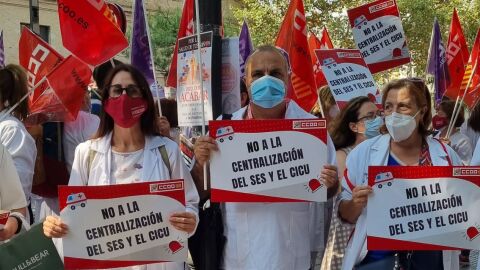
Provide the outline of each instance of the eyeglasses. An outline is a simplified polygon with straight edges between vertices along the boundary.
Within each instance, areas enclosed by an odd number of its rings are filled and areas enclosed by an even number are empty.
[[[136,85],[131,84],[126,87],[122,87],[119,83],[114,85],[109,86],[106,88],[109,92],[109,96],[112,98],[117,98],[119,97],[125,92],[128,96],[133,98],[138,97],[142,97],[141,88]]]
[[[365,116],[358,118],[358,122],[365,120],[372,120],[376,118],[377,116],[380,117],[384,117],[384,111],[382,110],[378,110],[378,111],[374,113],[372,112],[369,113]]]

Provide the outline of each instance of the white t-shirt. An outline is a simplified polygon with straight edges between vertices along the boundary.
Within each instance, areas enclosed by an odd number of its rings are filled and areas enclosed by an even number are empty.
[[[111,178],[111,184],[123,184],[136,183],[141,182],[141,175],[143,167],[142,167],[144,156],[144,149],[141,149],[133,152],[123,153],[112,150],[112,155]]]

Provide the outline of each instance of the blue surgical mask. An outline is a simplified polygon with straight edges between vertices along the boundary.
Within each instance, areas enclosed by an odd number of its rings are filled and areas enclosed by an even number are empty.
[[[380,128],[383,124],[383,120],[381,117],[377,116],[375,119],[369,120],[365,120],[364,122],[365,128],[365,132],[364,134],[367,139],[372,138],[377,136],[380,135],[380,131],[379,130]]]
[[[281,80],[277,78],[267,75],[266,75],[256,80],[251,84],[251,88],[252,102],[259,106],[263,108],[272,108],[279,104],[284,100],[285,96],[285,83]]]

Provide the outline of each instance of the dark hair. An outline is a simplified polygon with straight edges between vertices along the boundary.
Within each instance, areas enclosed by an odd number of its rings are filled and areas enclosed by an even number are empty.
[[[141,130],[145,136],[152,135],[158,135],[155,118],[156,116],[156,111],[152,94],[147,81],[141,72],[131,65],[125,64],[120,64],[111,70],[109,74],[106,76],[105,83],[105,88],[107,88],[111,83],[116,74],[122,71],[130,73],[132,78],[139,87],[143,97],[147,102],[147,108],[140,118]],[[94,137],[95,138],[103,137],[113,130],[114,122],[111,116],[106,113],[103,105],[100,114],[100,122],[98,130]],[[102,92],[102,99],[104,103],[109,97],[109,91],[105,89]]]
[[[111,62],[112,61],[108,61],[96,67],[93,71],[93,78],[95,81],[99,90],[103,91],[105,86],[106,77],[109,73],[111,71],[115,68],[114,67]],[[119,65],[124,64],[121,61],[114,59],[112,60],[115,65],[115,67]]]
[[[166,117],[169,123],[171,128],[179,127],[178,126],[177,103],[176,100],[163,98],[160,101],[161,105],[162,115]]]
[[[430,126],[432,118],[432,113],[431,104],[432,102],[430,93],[425,83],[422,79],[416,78],[401,78],[403,79],[394,80],[390,82],[384,87],[382,95],[382,106],[385,107],[386,99],[390,90],[397,89],[406,88],[411,96],[413,97],[418,108],[426,107],[426,111],[424,114],[423,119],[419,122],[418,131],[422,137],[426,137],[432,133],[428,128]],[[385,125],[383,125],[380,130],[383,133],[388,133]]]
[[[371,101],[368,97],[364,96],[360,96],[352,99],[346,105],[332,122],[329,127],[329,133],[335,146],[336,150],[350,146],[354,145],[356,138],[356,134],[350,129],[349,124],[353,122],[358,122],[359,112],[362,105],[366,103]]]
[[[8,107],[12,106],[21,100],[21,98],[27,94],[28,92],[27,76],[26,73],[22,67],[14,64],[9,64],[4,68],[0,70],[0,101],[4,106],[6,101],[8,103]],[[24,99],[16,108],[13,112],[13,115],[21,121],[25,120],[27,116],[29,111],[28,104],[28,99]]]
[[[472,110],[468,120],[468,125],[476,132],[480,132],[480,101],[478,101],[475,106]]]
[[[246,103],[247,104],[249,103],[250,99],[249,100],[248,90],[246,86],[245,82],[242,78],[242,80],[240,80],[240,93],[245,93],[247,94],[247,98]]]
[[[310,113],[320,118],[326,118],[326,115],[322,115],[320,108],[320,105],[322,106],[323,111],[325,114],[329,114],[330,109],[334,106],[336,106],[336,102],[328,86],[323,86],[319,88],[317,93],[319,97],[321,104],[319,104],[318,103],[318,99],[314,106],[311,110]]]
[[[439,109],[443,111],[448,119],[452,119],[454,109],[455,105],[455,102],[451,100],[443,100],[443,101],[439,103]],[[464,120],[464,109],[463,105],[459,104],[460,107],[457,119],[454,125],[454,127],[459,127],[463,124]]]

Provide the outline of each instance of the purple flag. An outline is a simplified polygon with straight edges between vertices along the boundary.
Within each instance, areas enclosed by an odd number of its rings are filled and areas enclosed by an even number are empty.
[[[3,29],[0,33],[0,68],[6,67],[5,66],[5,55],[4,51],[3,34]]]
[[[132,32],[131,49],[131,64],[141,71],[145,77],[152,90],[155,86],[155,78],[153,70],[152,58],[148,33],[148,26],[147,24],[143,0],[135,0],[134,9],[133,28]]]
[[[435,17],[430,45],[427,66],[427,73],[428,73],[434,76],[434,80],[435,100],[437,104],[440,102],[446,90],[450,83],[450,79],[447,61],[445,52],[445,48],[442,40],[440,28],[437,20]]]
[[[242,74],[242,79],[245,75],[245,64],[247,59],[251,53],[253,53],[254,48],[251,40],[249,31],[248,26],[245,20],[244,21],[239,38],[240,65],[240,69]]]

